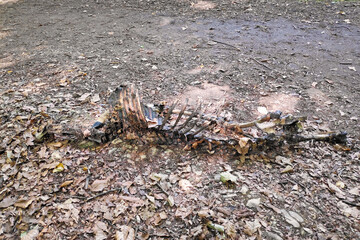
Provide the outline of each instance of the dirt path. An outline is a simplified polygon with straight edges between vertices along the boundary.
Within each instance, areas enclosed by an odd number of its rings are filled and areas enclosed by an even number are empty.
[[[119,1],[115,0],[71,1],[0,1],[0,139],[5,139],[2,144],[0,194],[1,217],[4,223],[0,229],[3,239],[9,239],[36,227],[44,238],[86,238],[96,236],[112,237],[126,225],[136,230],[139,238],[166,239],[193,238],[204,234],[206,240],[222,233],[207,230],[204,218],[226,227],[225,236],[234,239],[261,236],[265,239],[317,238],[352,239],[359,238],[359,182],[360,50],[360,4],[355,1],[334,2],[320,1],[190,1],[184,0],[162,1]],[[346,130],[353,142],[351,151],[342,151],[326,144],[301,145],[297,154],[283,153],[294,168],[294,173],[280,174],[286,163],[269,164],[265,159],[240,166],[221,157],[156,146],[148,150],[139,150],[136,146],[124,144],[118,151],[109,146],[97,152],[84,152],[68,148],[45,145],[37,148],[25,158],[21,155],[17,160],[6,154],[10,150],[15,156],[22,150],[17,144],[7,145],[8,139],[19,130],[13,120],[26,122],[30,115],[43,112],[56,121],[72,125],[89,126],[98,115],[104,111],[109,92],[119,85],[134,82],[147,102],[192,98],[194,103],[200,95],[207,102],[211,113],[219,112],[230,119],[245,121],[259,117],[258,107],[309,116],[307,124],[317,131]],[[105,178],[107,190],[119,185],[127,190],[120,199],[113,193],[95,202],[88,202],[68,197],[81,194],[90,195],[85,182]],[[218,174],[231,168],[238,177],[239,185],[230,190],[218,181]],[[1,207],[9,196],[18,202],[29,194],[32,200],[20,218],[19,206]],[[48,171],[44,165],[63,161],[66,170],[58,174]],[[170,207],[166,200],[167,195],[156,185],[157,180],[175,198],[175,205]],[[261,199],[261,204],[254,207],[247,205],[249,199]],[[155,180],[150,176],[154,173],[166,174],[165,179]],[[70,188],[58,187],[67,180],[74,180]],[[192,190],[183,189],[184,179],[191,182]],[[91,177],[80,169],[91,167]]]

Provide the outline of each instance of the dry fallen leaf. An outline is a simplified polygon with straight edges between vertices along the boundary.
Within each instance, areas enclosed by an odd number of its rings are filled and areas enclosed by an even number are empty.
[[[190,192],[193,188],[193,186],[189,180],[185,179],[182,179],[179,181],[179,185],[181,189],[185,192]]]
[[[330,182],[330,180],[327,181],[327,182],[329,190],[334,193],[335,193],[336,196],[342,199],[345,197],[344,191],[343,193],[336,185],[335,185]]]
[[[60,186],[60,188],[63,187],[65,187],[71,184],[72,182],[73,184],[73,180],[71,180],[63,182]]]
[[[120,227],[121,229],[121,233],[120,231],[116,231],[115,238],[115,240],[134,240],[135,238],[135,230],[128,226],[124,225]]]
[[[337,183],[336,181],[336,186],[342,189],[345,188],[345,184],[343,182],[339,181]]]
[[[99,229],[106,232],[108,231],[107,228],[107,227],[106,223],[105,223],[101,221],[96,221],[95,224],[94,229]]]
[[[248,200],[248,201],[246,205],[247,207],[252,208],[256,208],[260,205],[261,201],[261,199],[259,198],[256,198],[252,199]]]
[[[257,231],[261,226],[261,225],[258,219],[255,219],[254,222],[250,221],[246,221],[246,223],[245,227],[243,231],[244,231],[244,233],[250,236],[254,235],[253,234],[257,232]]]
[[[289,212],[284,209],[281,209],[281,212],[284,217],[286,222],[292,225],[293,227],[298,228],[300,227],[300,225],[296,218],[295,218],[289,214]]]
[[[24,208],[24,209],[28,207],[34,200],[35,199],[31,199],[25,200],[26,199],[21,199],[17,201],[16,202],[14,205],[14,206],[22,208]]]
[[[64,165],[61,163],[59,163],[55,168],[54,170],[53,168],[53,173],[62,172],[64,169]]]
[[[95,103],[99,101],[100,101],[100,99],[99,94],[96,94],[91,98],[91,102]]]
[[[226,183],[235,183],[235,185],[237,181],[237,177],[229,172],[224,172],[220,174],[220,178],[221,182]]]
[[[289,165],[288,165],[283,169],[282,168],[281,173],[288,173],[293,172],[293,167]]]
[[[192,209],[188,209],[183,207],[182,208],[178,208],[175,213],[175,217],[178,217],[184,219],[189,215],[192,213]]]
[[[79,219],[80,210],[75,207],[72,203],[72,202],[76,200],[69,198],[71,199],[66,200],[64,203],[60,203],[55,205],[56,206],[58,210],[65,210],[67,212],[66,215],[69,216],[77,223]],[[68,222],[71,219],[67,219]]]
[[[0,202],[0,208],[6,208],[12,205],[16,202],[16,198],[14,197],[9,196],[5,198]]]
[[[40,151],[38,153],[39,158],[48,158],[49,156],[49,155],[46,150],[47,150],[46,146],[42,146],[44,147],[41,147]]]
[[[170,194],[167,199],[167,201],[170,207],[174,206],[175,202],[174,203],[174,199]]]
[[[360,186],[353,188],[349,190],[349,193],[355,195],[360,196]]]
[[[95,231],[94,229],[95,236],[95,240],[102,240],[107,239],[107,236],[105,232],[100,229],[96,229]]]
[[[106,180],[96,180],[91,184],[90,189],[91,191],[96,192],[102,191],[102,190],[108,186],[108,181]]]
[[[146,194],[147,199],[151,202],[155,204],[155,198],[152,196]]]
[[[36,226],[36,227],[32,229],[26,233],[25,234],[21,234],[21,240],[32,240],[37,239],[37,238],[39,234],[38,226]]]
[[[86,93],[82,95],[79,99],[79,101],[84,101],[92,94],[90,93]]]

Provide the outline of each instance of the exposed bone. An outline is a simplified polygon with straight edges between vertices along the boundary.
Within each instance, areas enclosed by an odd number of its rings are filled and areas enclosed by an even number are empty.
[[[209,121],[207,122],[196,131],[192,134],[195,136],[198,135],[198,134],[207,128],[213,123]]]
[[[162,130],[165,125],[169,119],[175,107],[178,102],[178,100],[176,100],[171,106],[168,110],[167,114],[166,114],[162,124],[159,126],[159,130]]]
[[[192,125],[190,122],[190,126],[187,129],[182,132],[183,135],[184,133],[184,135],[191,131],[197,124],[198,122],[202,120],[203,112],[204,111],[201,107],[201,103],[200,106],[198,113],[199,112],[197,115],[199,115],[197,116],[199,117],[194,119]]]
[[[178,131],[179,131],[185,127],[191,120],[192,118],[198,114],[198,110],[201,109],[201,104],[200,104],[187,119],[177,130]]]
[[[178,112],[174,112],[176,111],[174,110],[173,109],[173,113],[176,113],[178,114],[178,116],[175,123],[174,124],[171,128],[172,129],[174,129],[177,125],[183,115],[188,104],[189,99],[186,99],[186,102],[181,110],[181,111],[176,110]]]

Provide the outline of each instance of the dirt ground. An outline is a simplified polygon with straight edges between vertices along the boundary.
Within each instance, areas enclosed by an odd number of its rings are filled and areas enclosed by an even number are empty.
[[[1,166],[0,183],[0,239],[90,239],[255,239],[360,239],[360,152],[359,147],[360,133],[360,3],[356,1],[214,0],[209,1],[167,0],[139,0],[135,1],[107,0],[76,1],[34,0],[14,1],[0,0],[0,162]],[[349,147],[325,143],[303,143],[288,151],[273,153],[270,159],[259,156],[247,160],[245,164],[239,164],[236,156],[182,150],[182,146],[142,146],[126,143],[108,144],[94,151],[75,149],[63,143],[35,143],[25,134],[33,116],[41,114],[56,122],[85,128],[91,126],[96,116],[105,111],[107,97],[118,85],[134,83],[147,103],[190,99],[194,104],[200,96],[208,105],[209,114],[218,114],[239,122],[249,121],[261,115],[261,109],[308,116],[307,126],[317,132],[336,130],[348,131]],[[238,178],[234,187],[220,182],[220,173],[229,171]],[[282,171],[291,165],[292,171]]]

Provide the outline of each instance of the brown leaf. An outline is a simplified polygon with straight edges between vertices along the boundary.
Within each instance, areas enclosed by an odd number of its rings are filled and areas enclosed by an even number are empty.
[[[99,94],[96,94],[91,98],[91,102],[95,103],[99,101],[100,101],[100,99]]]
[[[192,210],[193,209],[182,208],[178,208],[175,213],[175,217],[176,217],[184,219],[189,215],[191,214]]]
[[[72,182],[73,184],[73,180],[71,180],[63,182],[60,186],[60,188],[63,187],[65,187],[71,184]]]
[[[69,212],[65,215],[71,216],[72,219],[77,223],[79,219],[80,210],[75,207],[72,203],[75,200],[70,198],[71,199],[66,200],[64,203],[56,204],[57,209],[61,209],[67,211]]]
[[[41,170],[46,169],[53,169],[60,163],[58,162],[52,162],[54,163],[44,164],[41,168]]]
[[[360,186],[353,188],[349,190],[349,193],[355,195],[360,196]]]
[[[24,209],[28,207],[34,200],[35,199],[31,199],[25,200],[26,199],[21,199],[17,201],[16,202],[14,205],[14,206],[22,208],[24,208]]]
[[[49,156],[49,155],[46,150],[47,150],[46,146],[42,146],[44,147],[41,147],[40,151],[38,153],[39,158],[48,158]]]
[[[21,240],[32,240],[37,238],[39,234],[39,232],[38,227],[34,227],[36,228],[32,229],[26,233],[27,234],[21,236]]]
[[[86,93],[84,94],[77,100],[81,101],[85,101],[91,94],[92,93]]]
[[[182,179],[179,181],[179,185],[181,189],[185,192],[190,192],[193,188],[193,186],[189,180],[185,179]]]
[[[0,208],[6,208],[14,204],[16,201],[15,197],[7,196],[9,197],[4,198],[0,203]]]
[[[121,228],[121,232],[119,231],[116,232],[115,239],[118,240],[134,240],[135,238],[135,230],[128,226],[124,225],[119,228]]]
[[[96,229],[95,231],[94,229],[95,236],[95,240],[102,240],[107,239],[107,234],[106,236],[105,232],[100,229]]]
[[[344,192],[343,192],[335,185],[330,182],[330,180],[328,180],[327,183],[328,183],[328,187],[331,192],[335,193],[336,196],[340,198],[345,198],[345,196]]]
[[[108,231],[107,228],[107,227],[106,223],[100,221],[96,221],[95,223],[95,227],[93,228],[97,228],[102,230],[106,232]]]
[[[97,192],[101,191],[108,186],[108,181],[106,180],[96,180],[91,184],[90,189],[92,191]]]
[[[292,166],[288,165],[283,169],[282,168],[281,173],[290,173],[294,171],[292,170],[294,170]]]

